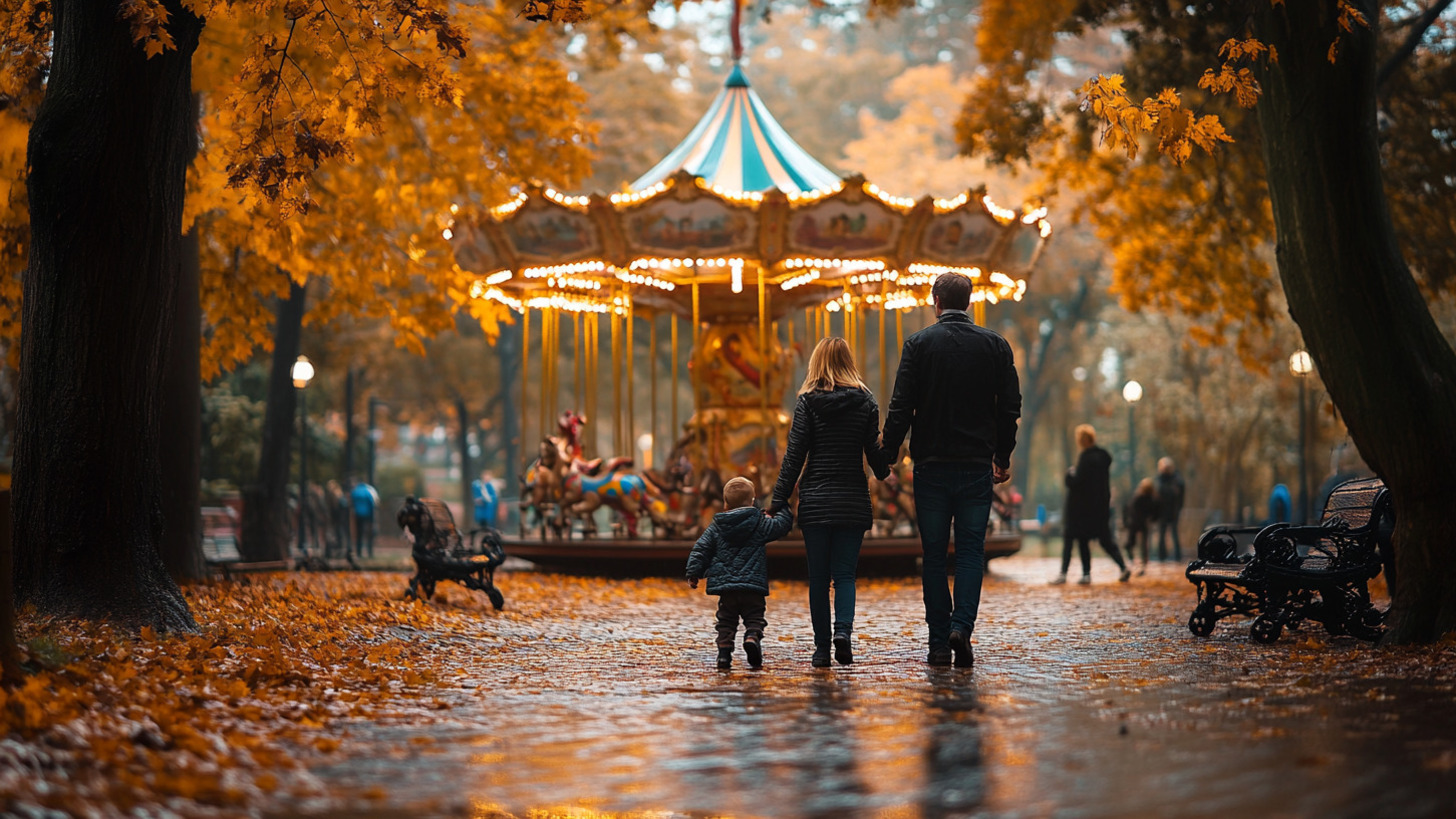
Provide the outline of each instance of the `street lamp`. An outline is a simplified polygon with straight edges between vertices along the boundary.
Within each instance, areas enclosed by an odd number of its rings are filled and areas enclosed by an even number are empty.
[[[1299,509],[1297,518],[1300,525],[1304,525],[1308,522],[1309,499],[1307,475],[1308,471],[1307,422],[1306,413],[1306,378],[1313,370],[1312,358],[1307,351],[1299,350],[1291,355],[1289,361],[1290,372],[1297,378],[1298,384],[1299,420]]]
[[[1128,429],[1129,441],[1129,461],[1130,491],[1136,492],[1137,475],[1135,466],[1136,462],[1136,443],[1134,406],[1143,396],[1143,387],[1137,380],[1129,380],[1123,387],[1122,394],[1129,407],[1129,425]]]
[[[305,517],[307,506],[307,484],[306,461],[307,441],[306,388],[314,377],[315,370],[307,356],[300,355],[291,367],[292,384],[298,391],[300,414],[300,426],[298,536],[300,554],[306,553]]]

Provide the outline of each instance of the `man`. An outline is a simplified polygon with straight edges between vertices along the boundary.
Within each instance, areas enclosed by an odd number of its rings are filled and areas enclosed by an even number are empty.
[[[367,555],[373,558],[375,515],[379,500],[378,492],[368,482],[358,481],[353,487],[350,494],[354,515],[356,543],[356,556],[364,557],[367,546]]]
[[[1183,479],[1177,473],[1174,462],[1170,457],[1161,457],[1158,463],[1157,490],[1158,522],[1159,526],[1158,559],[1162,561],[1168,559],[1165,544],[1168,532],[1172,532],[1173,554],[1175,560],[1181,561],[1181,546],[1178,528],[1178,522],[1184,502],[1185,486]]]
[[[1010,455],[1014,449],[1021,404],[1018,378],[1010,346],[1000,335],[974,324],[968,314],[971,280],[955,273],[941,274],[931,289],[938,322],[908,338],[904,345],[883,434],[885,451],[896,452],[911,430],[910,451],[914,464],[914,495],[923,550],[923,592],[929,636],[928,663],[935,666],[951,665],[970,667],[974,661],[970,640],[978,611],[984,565],[984,542],[993,496],[993,486],[1010,480]],[[955,531],[956,555],[954,599],[947,583],[947,555],[952,525]]]
[[[479,478],[472,482],[471,487],[475,528],[480,529],[494,528],[497,519],[498,491],[495,485],[490,472],[486,470],[481,472]]]

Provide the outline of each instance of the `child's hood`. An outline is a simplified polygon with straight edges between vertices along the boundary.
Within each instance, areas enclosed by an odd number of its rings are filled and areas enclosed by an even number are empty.
[[[752,537],[758,529],[759,522],[765,519],[763,512],[755,507],[748,506],[717,513],[714,517],[714,521],[723,537],[731,540],[742,541]]]

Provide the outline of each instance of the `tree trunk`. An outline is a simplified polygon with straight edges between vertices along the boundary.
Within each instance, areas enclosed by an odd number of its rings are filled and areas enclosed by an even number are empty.
[[[472,473],[468,439],[471,421],[469,412],[466,402],[462,396],[456,395],[454,399],[454,407],[457,417],[459,434],[457,442],[461,466],[461,480],[462,500],[465,519],[473,522],[473,498],[471,488],[473,477]]]
[[[1388,621],[1387,642],[1425,642],[1456,629],[1456,551],[1452,550],[1450,518],[1456,495],[1456,355],[1440,333],[1397,245],[1382,184],[1376,132],[1375,30],[1358,26],[1343,35],[1337,27],[1335,4],[1319,0],[1288,0],[1284,5],[1259,4],[1256,35],[1278,49],[1279,60],[1263,77],[1265,95],[1258,108],[1277,234],[1279,270],[1291,312],[1361,454],[1392,491],[1397,513],[1394,603]],[[1380,11],[1373,0],[1354,2],[1374,27]],[[1338,38],[1339,57],[1331,64],[1326,52]]]
[[[175,299],[175,325],[163,368],[161,428],[166,431],[161,440],[160,454],[164,529],[159,547],[162,559],[173,579],[179,583],[201,580],[207,571],[201,545],[200,483],[201,479],[201,379],[200,359],[201,329],[199,240],[196,225],[182,238],[182,261]],[[189,108],[193,130],[189,137],[190,161],[195,158],[197,145],[196,123],[199,115],[199,97],[193,93]]]
[[[245,487],[241,539],[242,554],[248,561],[274,561],[287,559],[292,535],[288,507],[288,486],[292,452],[291,443],[297,407],[297,392],[292,384],[291,369],[300,352],[302,320],[305,312],[306,286],[291,281],[289,297],[279,302],[275,320],[273,357],[269,379],[256,485]]]
[[[46,96],[31,130],[28,151],[32,251],[24,277],[21,378],[14,493],[17,596],[46,612],[173,629],[196,629],[195,621],[157,552],[163,528],[159,450],[162,369],[173,328],[175,295],[181,262],[180,233],[187,165],[195,137],[190,116],[190,62],[203,24],[177,0],[165,1],[176,48],[149,60],[132,38],[115,2],[61,0],[55,4],[54,61]]]
[[[16,615],[13,590],[13,549],[11,503],[11,489],[0,489],[0,680],[7,684],[19,682],[24,677],[16,632]]]

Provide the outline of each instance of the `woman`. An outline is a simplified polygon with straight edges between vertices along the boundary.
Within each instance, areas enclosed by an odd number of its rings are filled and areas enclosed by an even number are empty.
[[[1074,432],[1080,452],[1076,466],[1068,470],[1065,480],[1067,492],[1064,514],[1064,539],[1061,572],[1051,583],[1055,585],[1065,584],[1070,561],[1073,540],[1077,540],[1083,571],[1079,584],[1090,584],[1090,540],[1095,538],[1117,564],[1121,572],[1119,580],[1124,583],[1130,578],[1130,572],[1110,531],[1110,468],[1113,457],[1104,449],[1097,446],[1095,430],[1089,425],[1083,424],[1076,427]]]
[[[832,640],[836,661],[846,665],[852,663],[851,636],[855,602],[855,574],[864,532],[871,527],[872,509],[864,466],[865,458],[879,480],[889,475],[888,459],[878,444],[879,420],[877,405],[857,371],[850,348],[842,338],[832,337],[821,340],[813,351],[795,409],[784,458],[774,490],[770,512],[779,511],[799,484],[798,523],[804,535],[808,566],[810,610],[815,642],[812,665],[827,668],[831,641],[829,587],[832,580],[835,591]]]

